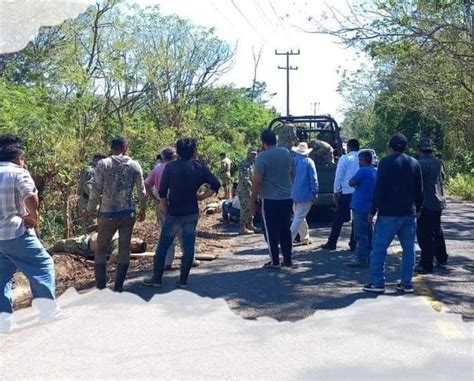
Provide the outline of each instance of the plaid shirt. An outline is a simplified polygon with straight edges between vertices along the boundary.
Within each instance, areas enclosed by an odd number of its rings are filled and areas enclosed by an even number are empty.
[[[24,216],[28,213],[24,203],[25,199],[36,194],[36,189],[34,181],[28,171],[17,165],[9,162],[0,162],[0,241],[14,239],[23,235],[27,230],[23,222],[22,216]]]

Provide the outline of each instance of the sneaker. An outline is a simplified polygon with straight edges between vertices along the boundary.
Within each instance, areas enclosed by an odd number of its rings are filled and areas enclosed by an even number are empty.
[[[311,240],[307,239],[306,240],[294,241],[293,243],[293,247],[303,246],[310,245],[312,243]]]
[[[271,261],[268,262],[263,265],[263,268],[272,269],[280,269],[281,267],[281,265],[279,264],[275,264]]]
[[[192,267],[197,267],[199,266],[201,262],[198,260],[194,259],[192,265]]]
[[[355,261],[345,264],[349,267],[358,268],[369,268],[369,264],[368,262],[360,261]]]
[[[385,288],[383,286],[377,287],[379,286],[374,286],[371,282],[363,287],[363,291],[375,293],[381,294],[385,292]]]
[[[180,289],[187,289],[188,287],[187,283],[181,283],[179,280],[176,284],[176,287]]]
[[[254,231],[250,230],[249,230],[246,228],[240,228],[239,231],[239,235],[253,235],[254,233]]]
[[[448,265],[447,262],[437,262],[436,266],[439,268],[446,269]]]
[[[405,293],[413,293],[414,291],[414,290],[412,285],[404,285],[400,283],[398,285],[397,283],[396,289]]]
[[[419,264],[415,266],[414,271],[416,273],[421,275],[430,274],[434,271],[431,270],[431,271],[427,269],[420,264]]]
[[[283,262],[281,265],[281,267],[295,267],[294,263],[291,261],[286,261],[288,262]]]
[[[156,288],[160,288],[162,287],[162,283],[155,280],[156,279],[151,278],[147,278],[142,281],[142,283],[143,285]]]
[[[327,250],[331,251],[336,250],[336,245],[328,243],[327,243],[323,245],[322,244],[321,248]]]

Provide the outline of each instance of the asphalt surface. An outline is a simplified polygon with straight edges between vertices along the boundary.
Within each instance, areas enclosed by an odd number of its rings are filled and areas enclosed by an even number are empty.
[[[318,247],[325,242],[330,230],[330,221],[315,222],[311,227],[312,245],[294,248],[294,261],[297,268],[274,270],[261,268],[269,258],[268,250],[262,235],[238,236],[235,226],[223,226],[222,235],[217,239],[230,240],[231,248],[219,253],[219,259],[211,262],[203,262],[200,267],[192,269],[189,281],[189,290],[201,296],[213,298],[224,298],[235,313],[250,319],[266,316],[283,321],[297,321],[323,310],[339,309],[350,305],[359,299],[377,298],[377,296],[363,292],[360,287],[368,281],[368,270],[348,268],[345,264],[354,258],[347,245],[350,232],[350,224],[344,226],[336,252],[324,250]],[[474,205],[451,200],[443,218],[443,222],[449,255],[449,269],[437,270],[432,275],[416,276],[415,281],[417,293],[427,295],[432,300],[441,302],[448,310],[462,315],[465,320],[474,320]],[[145,274],[137,274],[126,284],[126,291],[136,293],[147,301],[158,293],[165,293],[174,290],[180,270],[172,270],[165,273],[163,289],[154,289],[141,285],[142,276],[150,276],[151,271]],[[401,257],[399,244],[395,241],[390,249],[386,264],[387,282],[385,295],[408,298],[414,296],[397,293],[394,286],[398,283]]]

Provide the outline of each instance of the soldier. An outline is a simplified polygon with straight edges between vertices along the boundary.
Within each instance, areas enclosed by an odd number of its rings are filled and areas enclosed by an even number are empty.
[[[86,234],[68,239],[62,239],[57,242],[47,251],[51,253],[60,252],[75,254],[87,257],[94,256],[95,249],[97,248],[97,231],[90,234]],[[130,249],[131,253],[141,253],[146,252],[147,246],[146,242],[138,238],[132,238]],[[116,258],[118,257],[118,251],[119,235],[117,231],[112,238],[110,245],[107,248],[107,254],[110,254]]]
[[[226,153],[221,153],[220,156],[221,161],[220,164],[220,169],[219,174],[222,186],[224,190],[224,198],[227,200],[231,198],[231,189],[232,183],[231,172],[232,162],[228,157],[227,159]]]
[[[298,142],[297,134],[296,133],[296,129],[294,125],[290,123],[285,123],[280,125],[275,128],[274,132],[277,137],[278,147],[284,147],[291,151],[292,147]]]
[[[237,191],[240,202],[240,225],[239,234],[244,235],[252,234],[258,232],[258,229],[253,224],[253,215],[251,209],[251,193],[253,173],[254,165],[257,154],[257,149],[253,148],[249,148],[247,158],[242,161],[239,166],[239,180],[237,188]]]
[[[100,160],[108,157],[102,153],[96,153],[93,157],[92,162],[85,167],[81,173],[80,178],[78,189],[78,193],[79,197],[78,202],[78,208],[80,212],[86,209],[90,194],[93,184],[95,168]],[[87,233],[87,228],[90,226],[95,224],[95,218],[91,216],[89,218],[81,220],[82,223],[83,233]]]
[[[315,139],[310,142],[309,147],[313,150],[310,156],[316,164],[316,165],[320,166],[334,164],[334,158],[333,154],[334,150],[330,144],[322,140]]]

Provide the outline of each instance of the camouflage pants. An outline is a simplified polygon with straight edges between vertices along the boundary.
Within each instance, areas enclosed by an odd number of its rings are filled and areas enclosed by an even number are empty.
[[[82,236],[71,238],[73,239],[63,239],[56,242],[53,247],[48,250],[51,252],[62,252],[81,255],[86,256],[93,255],[88,246],[86,242],[87,235],[82,235]]]
[[[243,226],[246,224],[249,225],[253,224],[253,217],[251,209],[251,196],[249,191],[239,191],[239,199],[241,208],[240,211],[240,225]]]
[[[86,219],[82,219],[81,217],[81,221],[82,233],[87,233],[87,229],[89,226],[96,225],[97,223],[96,217],[95,215],[91,215]],[[87,208],[88,200],[81,197],[78,200],[78,206],[77,204],[78,210],[78,215],[80,216],[82,211],[86,209]]]

